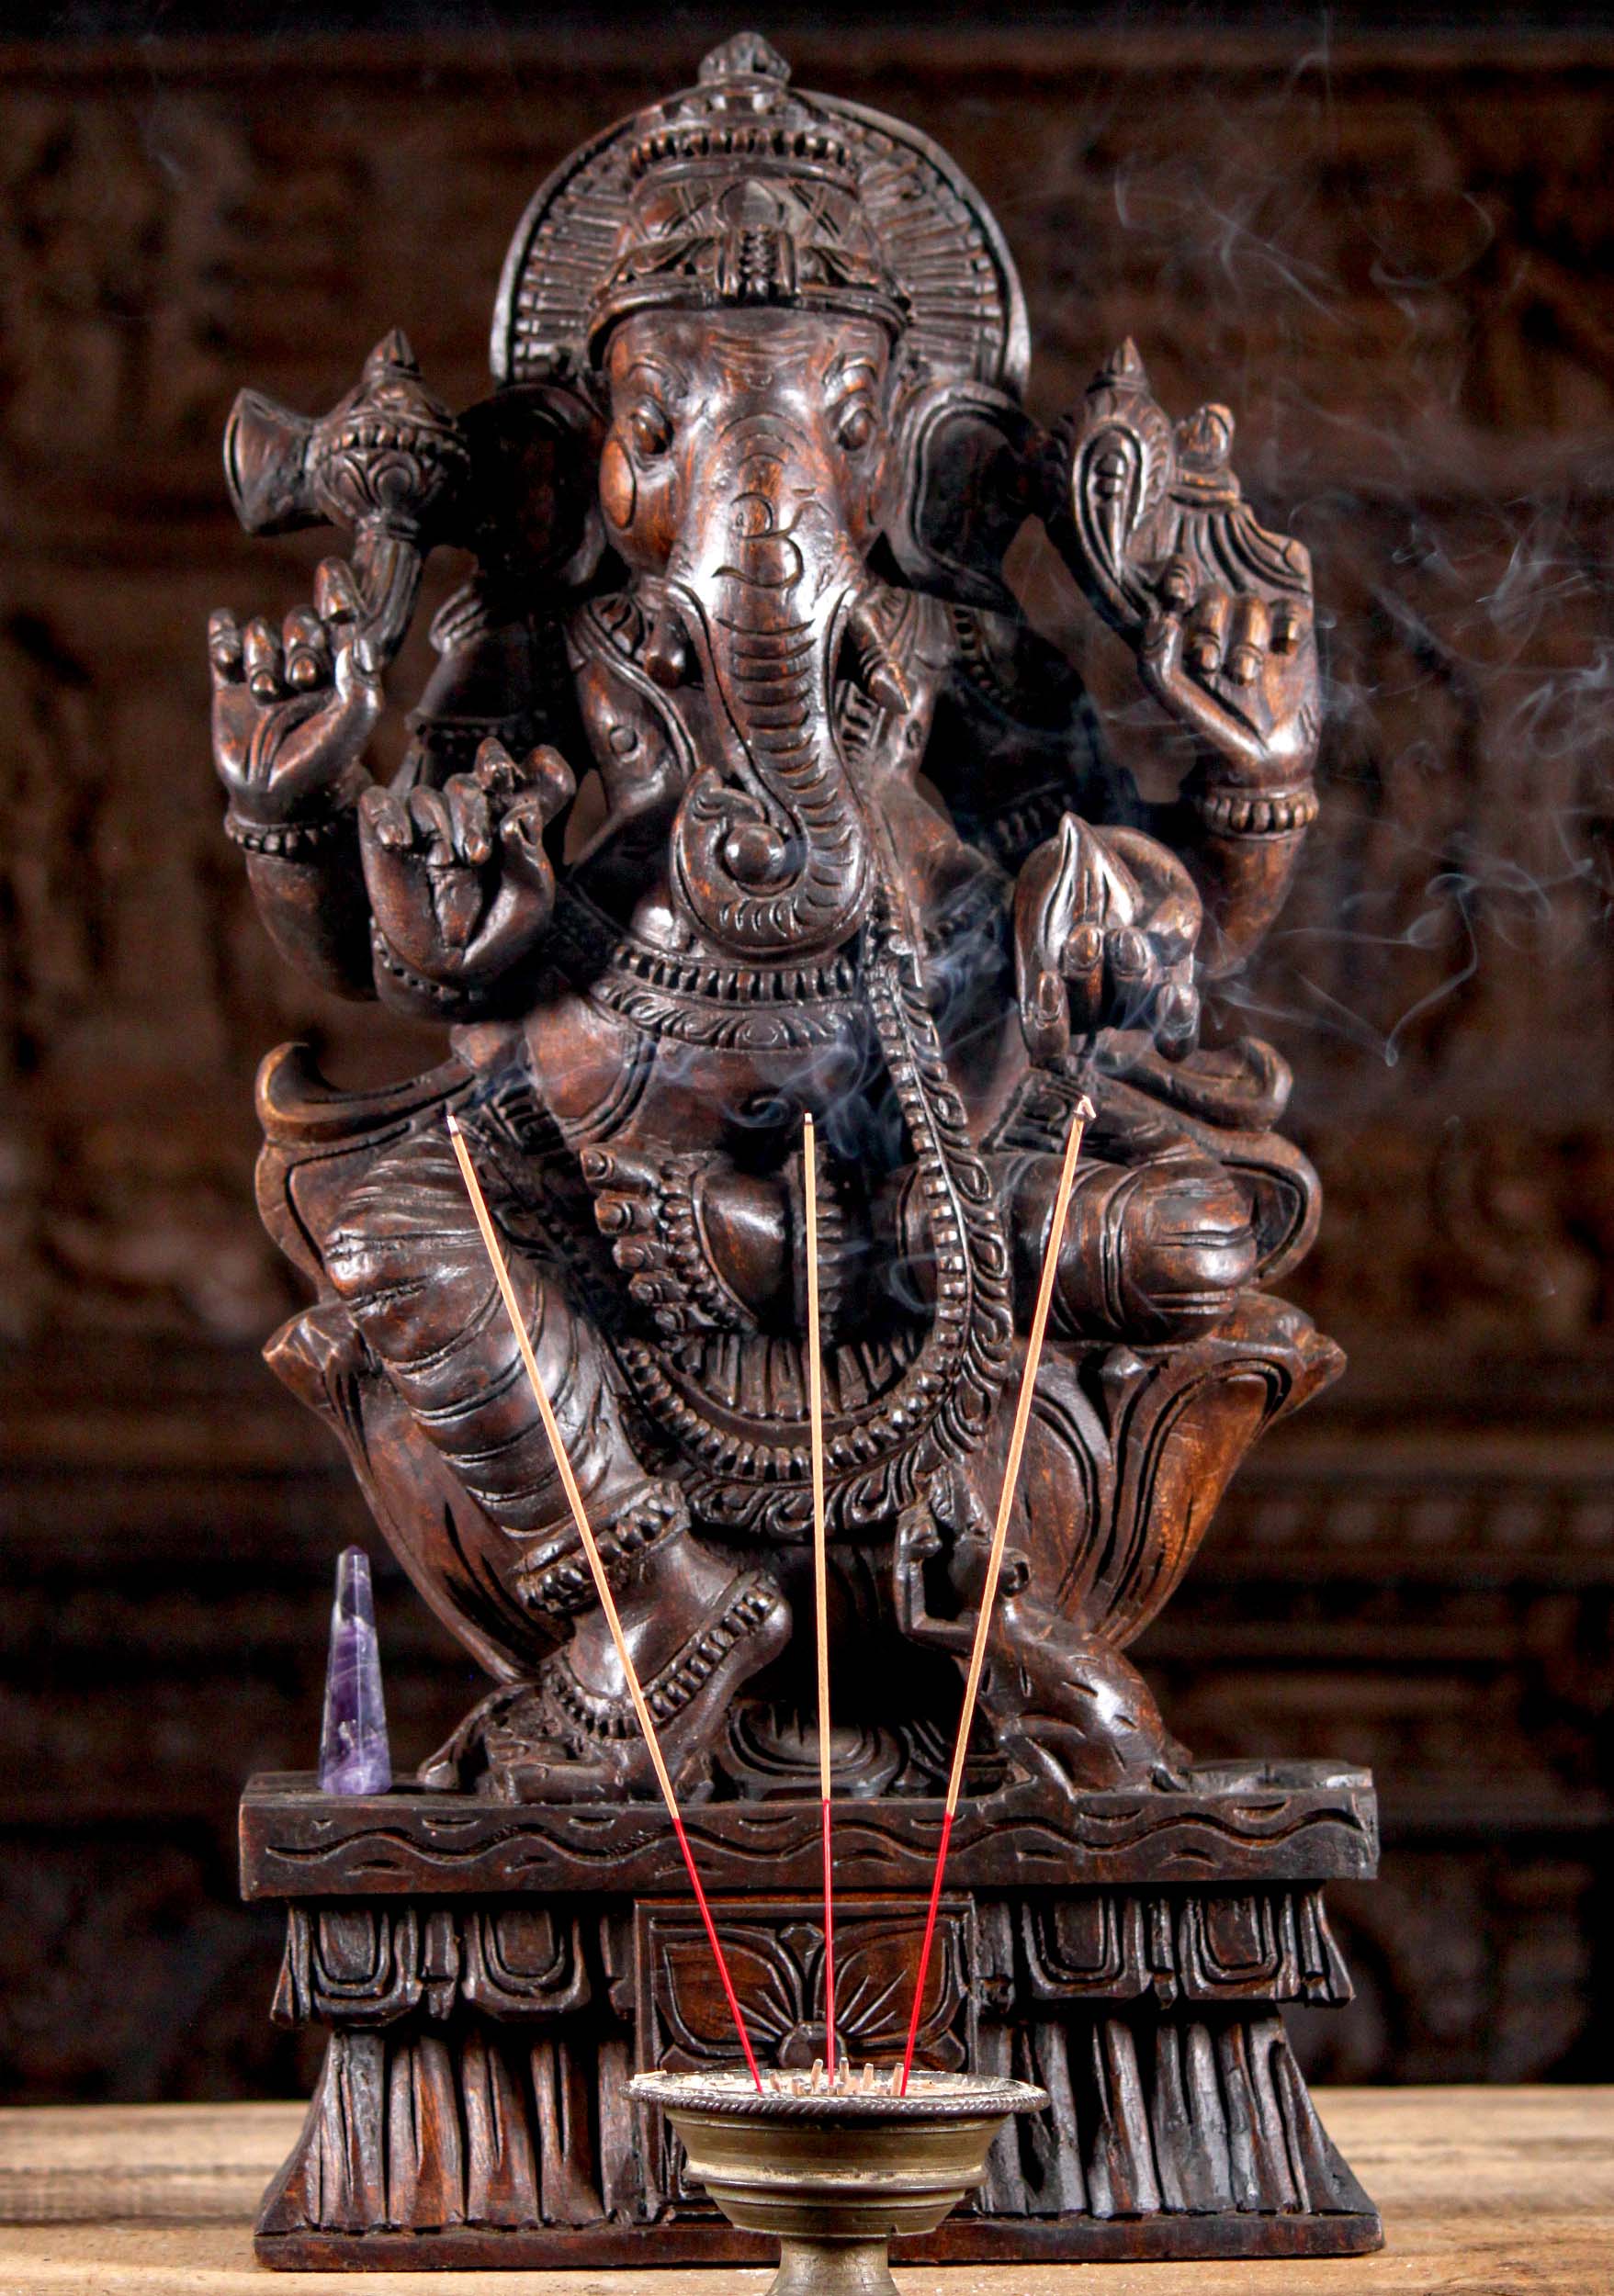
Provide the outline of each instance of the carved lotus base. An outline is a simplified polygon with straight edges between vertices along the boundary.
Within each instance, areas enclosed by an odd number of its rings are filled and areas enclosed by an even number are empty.
[[[243,1797],[242,1836],[246,1895],[286,1903],[289,1930],[276,2017],[330,2029],[326,2063],[299,2144],[266,2196],[256,2233],[261,2260],[288,2268],[558,2267],[766,2261],[766,2244],[727,2224],[686,2171],[681,2150],[629,2095],[636,2071],[707,2071],[733,2063],[735,2044],[665,1818],[650,1806],[522,1808],[420,1792],[337,1801],[301,1778],[259,1778]],[[1380,2245],[1378,2214],[1323,2130],[1283,2034],[1284,2004],[1343,2005],[1351,1992],[1322,1906],[1326,1880],[1371,1876],[1378,1855],[1373,1795],[1365,1773],[1298,1763],[1198,1769],[1180,1795],[1146,1788],[1068,1799],[1017,1786],[968,1806],[957,1838],[920,2030],[922,2063],[1035,2082],[1052,2104],[1002,2132],[978,2193],[941,2227],[897,2250],[940,2260],[1344,2254]],[[690,1812],[690,1829],[761,2060],[803,2066],[823,2053],[817,1803],[710,1804]],[[845,2054],[886,2063],[900,2052],[941,1807],[896,1799],[848,1806],[838,1823],[837,1968]]]

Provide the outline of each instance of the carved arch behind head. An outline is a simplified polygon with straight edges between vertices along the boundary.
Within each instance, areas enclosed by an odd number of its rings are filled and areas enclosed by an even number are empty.
[[[1031,360],[1025,297],[1007,242],[981,195],[945,152],[920,131],[889,116],[839,97],[793,91],[791,107],[830,129],[851,150],[863,208],[910,310],[908,344],[933,377],[981,381],[1019,398],[1025,390]],[[493,376],[500,384],[552,377],[585,362],[591,303],[610,265],[629,208],[629,156],[642,138],[702,105],[735,73],[738,59],[716,51],[701,67],[701,84],[619,121],[580,147],[539,186],[518,226],[506,256],[492,326],[491,357]],[[748,92],[759,102],[783,104],[789,68],[776,57],[762,79],[747,78]]]

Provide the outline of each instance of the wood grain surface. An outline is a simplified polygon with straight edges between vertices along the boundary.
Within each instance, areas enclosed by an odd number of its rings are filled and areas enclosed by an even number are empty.
[[[1453,2088],[1331,2090],[1319,2099],[1328,2127],[1383,2209],[1388,2243],[1383,2254],[1356,2259],[1090,2267],[1081,2282],[1106,2296],[1358,2296],[1394,2289],[1416,2296],[1604,2296],[1614,2280],[1614,2088]],[[0,2288],[6,2296],[55,2296],[69,2290],[101,2296],[153,2296],[333,2290],[329,2275],[265,2275],[252,2261],[249,2222],[263,2186],[295,2137],[302,2108],[291,2104],[28,2110],[0,2112]],[[602,2272],[547,2274],[366,2274],[366,2296],[414,2290],[418,2296],[512,2296],[541,2285],[547,2296],[605,2296]],[[1073,2267],[908,2267],[900,2272],[905,2296],[1041,2296],[1072,2285]],[[656,2296],[762,2296],[766,2274],[731,2269],[615,2276],[626,2292],[640,2282]]]

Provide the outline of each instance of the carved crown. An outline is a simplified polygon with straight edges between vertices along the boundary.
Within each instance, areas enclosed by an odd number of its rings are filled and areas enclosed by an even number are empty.
[[[910,317],[908,298],[889,269],[863,207],[850,142],[788,87],[788,66],[757,36],[743,36],[706,58],[696,87],[669,99],[642,120],[627,152],[628,202],[614,261],[591,306],[589,343],[596,355],[613,324],[647,308],[770,304],[834,310],[874,319],[898,335]]]
[[[697,84],[626,119],[577,152],[541,186],[517,232],[506,263],[493,329],[492,363],[498,381],[531,381],[576,368],[597,355],[611,327],[633,310],[776,303],[855,311],[905,334],[911,354],[936,377],[973,378],[1020,393],[1030,355],[1023,298],[1007,246],[978,194],[937,146],[904,124],[846,101],[794,89],[786,62],[756,33],[744,33],[715,49],[702,62]]]
[[[788,89],[790,67],[758,34],[742,34],[709,52],[701,64],[697,86],[658,106],[630,146],[627,164],[630,177],[673,162],[719,167],[731,163],[744,169],[773,166],[822,176],[855,194],[855,179],[849,144]]]

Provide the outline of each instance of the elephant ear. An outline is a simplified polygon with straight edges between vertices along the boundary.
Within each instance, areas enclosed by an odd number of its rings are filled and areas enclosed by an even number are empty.
[[[1038,433],[1018,400],[982,383],[950,380],[919,384],[901,400],[896,411],[891,489],[886,523],[886,539],[902,572],[915,587],[954,601],[1004,611],[1014,607],[1002,577],[1003,557],[1028,514],[1038,507],[1033,459]]]
[[[459,422],[471,454],[473,473],[469,508],[474,531],[465,538],[487,570],[521,582],[567,590],[585,584],[597,568],[604,545],[598,499],[598,470],[604,433],[603,415],[585,389],[569,381],[546,380],[506,386],[465,412]]]

